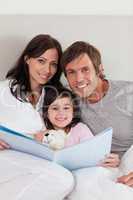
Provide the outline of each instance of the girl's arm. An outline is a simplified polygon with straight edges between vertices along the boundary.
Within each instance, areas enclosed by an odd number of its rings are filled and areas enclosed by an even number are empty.
[[[80,135],[80,142],[91,138],[95,136],[93,134],[87,125],[83,123],[79,123],[76,127],[77,131]]]
[[[39,142],[42,142],[43,140],[44,135],[49,131],[46,129],[43,131],[41,131],[35,134],[34,135],[34,139]]]

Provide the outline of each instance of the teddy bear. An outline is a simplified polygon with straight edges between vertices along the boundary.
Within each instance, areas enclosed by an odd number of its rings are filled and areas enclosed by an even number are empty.
[[[59,150],[63,148],[64,148],[66,139],[67,138],[67,134],[62,130],[49,130],[48,133],[45,134],[43,138],[43,141],[41,141],[45,144],[48,144],[49,147],[54,150]]]

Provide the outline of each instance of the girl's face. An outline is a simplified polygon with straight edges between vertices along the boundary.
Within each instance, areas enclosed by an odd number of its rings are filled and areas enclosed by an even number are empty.
[[[70,124],[73,118],[73,106],[70,98],[68,97],[61,97],[63,98],[58,98],[51,104],[50,105],[48,109],[48,118],[56,130],[57,129],[63,129],[69,124]]]
[[[32,58],[32,57],[26,60],[27,65],[28,63],[30,79],[31,87],[32,90],[35,90],[42,85],[44,85],[46,83],[53,77],[57,70],[58,58],[58,53],[56,49],[54,47],[53,49],[49,49],[45,51],[42,55],[36,58]]]

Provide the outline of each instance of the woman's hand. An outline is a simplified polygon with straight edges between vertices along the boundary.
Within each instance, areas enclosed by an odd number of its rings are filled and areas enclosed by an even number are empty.
[[[0,141],[0,150],[9,149],[10,147],[8,144],[1,140]]]
[[[128,186],[133,187],[133,172],[130,172],[129,174],[122,176],[117,179],[117,182],[120,183],[124,184]]]
[[[105,157],[105,159],[100,165],[100,166],[105,167],[113,167],[114,168],[119,166],[120,162],[119,155],[117,154],[112,153],[108,155],[106,159]]]

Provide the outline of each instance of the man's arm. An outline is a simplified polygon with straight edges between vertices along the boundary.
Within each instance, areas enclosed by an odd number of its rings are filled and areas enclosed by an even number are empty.
[[[129,174],[119,177],[117,180],[118,183],[122,183],[131,187],[133,187],[133,172],[130,172]]]
[[[117,154],[112,153],[108,155],[102,162],[101,164],[100,162],[100,166],[105,167],[113,167],[114,168],[119,166],[120,162],[119,155]]]

